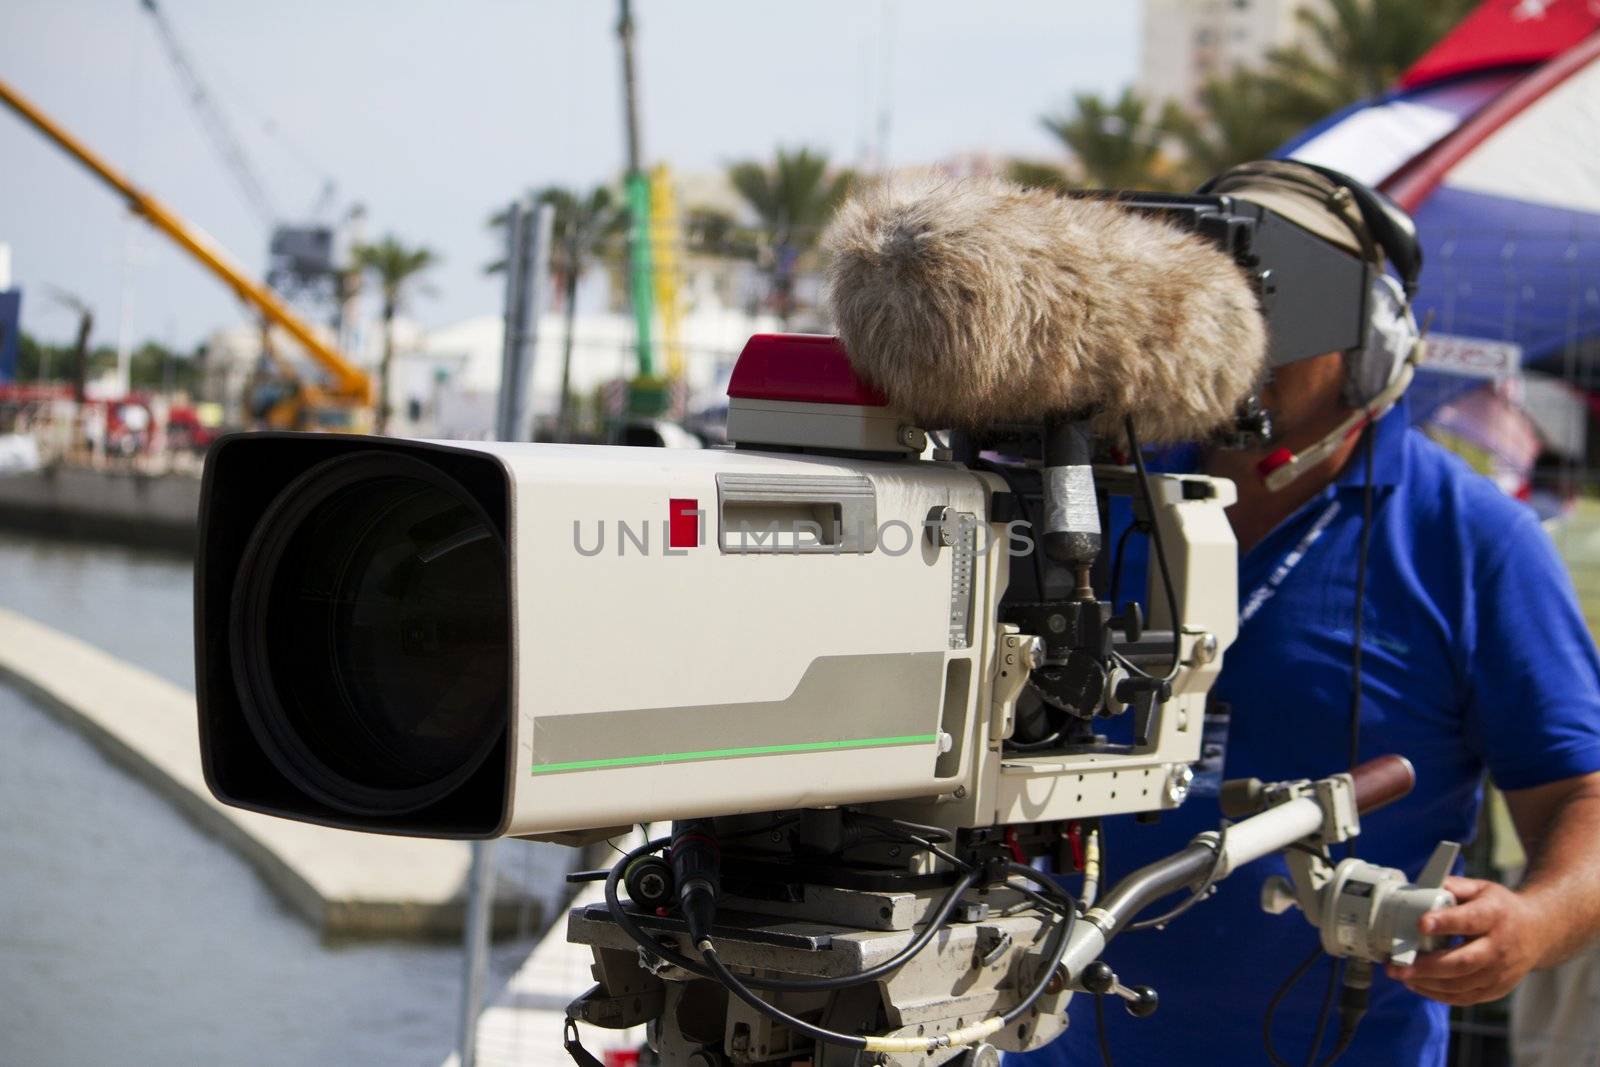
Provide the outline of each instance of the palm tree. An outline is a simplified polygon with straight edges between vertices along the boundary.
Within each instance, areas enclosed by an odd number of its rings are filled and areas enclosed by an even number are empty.
[[[752,231],[750,227],[741,225],[734,215],[718,207],[704,206],[690,206],[684,213],[684,239],[687,250],[695,254],[733,259],[756,259],[759,254],[760,235]]]
[[[553,205],[550,263],[551,274],[562,287],[564,327],[561,386],[559,398],[557,440],[570,440],[572,433],[572,399],[569,392],[571,364],[574,344],[576,302],[579,282],[591,257],[602,240],[623,230],[627,223],[626,211],[621,210],[609,187],[597,186],[585,194],[551,186],[538,195],[538,201]]]
[[[1183,147],[1185,184],[1192,186],[1236,164],[1269,156],[1275,149],[1315,118],[1286,112],[1276,78],[1261,72],[1242,68],[1205,83],[1200,92],[1200,113],[1191,115],[1175,108],[1166,115],[1167,128]]]
[[[1392,87],[1399,75],[1474,8],[1480,0],[1327,0],[1300,8],[1295,14],[1311,43],[1270,52],[1267,69],[1276,84],[1280,109],[1310,122],[1357,101],[1380,94]]]
[[[352,250],[352,260],[357,267],[374,278],[382,297],[382,317],[384,332],[384,347],[380,366],[379,399],[376,428],[378,433],[386,432],[391,413],[390,398],[390,382],[394,348],[393,321],[397,312],[410,296],[418,276],[439,262],[438,254],[425,247],[408,247],[393,235],[387,235],[376,243],[359,245]]]
[[[1295,16],[1304,31],[1305,43],[1272,51],[1259,69],[1240,68],[1210,80],[1200,89],[1200,107],[1193,115],[1172,109],[1165,123],[1184,149],[1185,172],[1193,183],[1238,163],[1267,156],[1300,130],[1353,103],[1388,91],[1402,72],[1438,42],[1479,0],[1327,0],[1298,10]]]
[[[1100,188],[1167,188],[1170,184],[1169,167],[1161,147],[1167,132],[1162,112],[1130,88],[1111,102],[1093,93],[1076,93],[1070,112],[1041,118],[1043,125],[1072,153],[1084,184]]]
[[[727,169],[730,182],[756,216],[768,249],[772,296],[785,326],[794,309],[793,278],[800,258],[815,247],[822,230],[854,182],[854,175],[848,171],[830,172],[826,154],[803,147],[796,150],[778,149],[771,164],[748,161],[733,164]]]
[[[1064,193],[1074,188],[1075,184],[1063,169],[1052,164],[1019,159],[1011,161],[1006,167],[1006,177],[1012,182],[1025,188],[1036,188],[1058,193]]]

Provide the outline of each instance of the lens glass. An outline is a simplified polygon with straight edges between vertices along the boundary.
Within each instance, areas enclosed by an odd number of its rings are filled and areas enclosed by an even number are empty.
[[[393,474],[324,479],[275,520],[284,528],[269,543],[257,580],[271,583],[258,600],[266,609],[256,614],[272,699],[273,733],[303,784],[309,775],[319,792],[354,806],[391,806],[380,794],[391,791],[394,809],[434,799],[460,784],[480,763],[506,729],[509,673],[507,555],[501,537],[465,491],[444,479]]]

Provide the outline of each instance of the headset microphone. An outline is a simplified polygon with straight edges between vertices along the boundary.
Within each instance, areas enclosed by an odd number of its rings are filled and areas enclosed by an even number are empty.
[[[1414,360],[1407,360],[1396,379],[1365,407],[1353,413],[1331,432],[1307,448],[1295,453],[1281,446],[1257,464],[1257,471],[1266,487],[1273,491],[1282,490],[1303,474],[1334,454],[1340,446],[1382,418],[1394,405],[1409,386],[1414,374]]]
[[[1336,453],[1341,446],[1387,414],[1400,399],[1413,380],[1416,366],[1425,354],[1425,343],[1399,284],[1387,275],[1375,275],[1369,294],[1368,336],[1364,347],[1347,355],[1349,363],[1343,399],[1357,410],[1326,435],[1297,453],[1280,446],[1259,462],[1257,470],[1268,490],[1279,491]]]

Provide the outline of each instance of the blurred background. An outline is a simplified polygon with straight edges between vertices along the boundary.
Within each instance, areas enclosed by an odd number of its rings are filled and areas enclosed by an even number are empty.
[[[1600,6],[1587,0],[1003,0],[826,0],[789,4],[473,0],[425,5],[303,0],[8,0],[0,20],[0,367],[0,798],[12,816],[0,824],[0,1063],[444,1063],[466,1039],[478,1062],[560,1063],[559,1008],[587,984],[585,962],[540,941],[564,905],[570,850],[508,841],[496,860],[494,940],[479,980],[461,946],[471,858],[463,844],[345,846],[277,831],[209,803],[192,752],[191,564],[200,461],[208,442],[229,429],[358,430],[440,438],[511,438],[706,447],[721,442],[727,372],[753,331],[826,331],[818,236],[853,184],[926,175],[1001,175],[1044,188],[1187,189],[1231,163],[1278,154],[1324,163],[1383,188],[1416,215],[1428,258],[1417,305],[1433,340],[1410,405],[1412,419],[1541,515],[1567,558],[1591,623],[1600,622],[1596,343],[1600,320]],[[1457,1014],[1457,1064],[1507,1063],[1504,1004]],[[1472,861],[1478,874],[1512,877],[1523,860],[1507,823],[1491,814]]]

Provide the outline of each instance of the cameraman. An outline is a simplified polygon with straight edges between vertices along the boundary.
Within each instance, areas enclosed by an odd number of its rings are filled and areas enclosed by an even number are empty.
[[[1411,759],[1418,778],[1414,794],[1365,820],[1358,846],[1362,858],[1417,874],[1437,841],[1470,839],[1482,800],[1485,771],[1503,791],[1531,862],[1519,889],[1457,876],[1445,883],[1460,903],[1423,919],[1424,933],[1460,937],[1459,944],[1375,976],[1366,1016],[1339,1058],[1343,1064],[1445,1064],[1449,1007],[1500,999],[1534,969],[1553,966],[1582,950],[1600,930],[1600,664],[1564,566],[1532,513],[1410,426],[1404,400],[1284,488],[1269,491],[1257,469],[1269,450],[1199,452],[1195,467],[1237,483],[1238,503],[1228,512],[1240,546],[1240,633],[1212,695],[1219,711],[1207,719],[1207,750],[1225,752],[1215,774],[1200,773],[1194,798],[1153,827],[1114,822],[1107,832],[1110,880],[1182,847],[1194,834],[1218,825],[1215,785],[1221,777],[1316,778],[1344,769],[1349,758],[1358,562],[1367,547],[1360,631],[1359,758],[1394,752]],[[1219,885],[1216,897],[1159,932],[1127,934],[1105,955],[1124,983],[1150,984],[1163,994],[1161,1011],[1143,1022],[1103,1004],[1108,1049],[1121,1064],[1244,1064],[1272,1057],[1294,1063],[1323,1063],[1340,1044],[1335,962],[1316,953],[1317,935],[1297,912],[1275,917],[1260,910],[1262,882],[1285,867],[1275,856],[1238,871]],[[1329,438],[1370,392],[1394,336],[1375,326],[1365,349],[1325,354],[1277,369],[1262,395],[1283,446],[1297,453]],[[1208,190],[1265,204],[1322,238],[1360,256],[1375,246],[1334,181],[1297,164],[1263,163],[1234,168]],[[1036,1067],[1099,1063],[1094,997],[1074,997],[1070,1035],[1035,1053]]]

